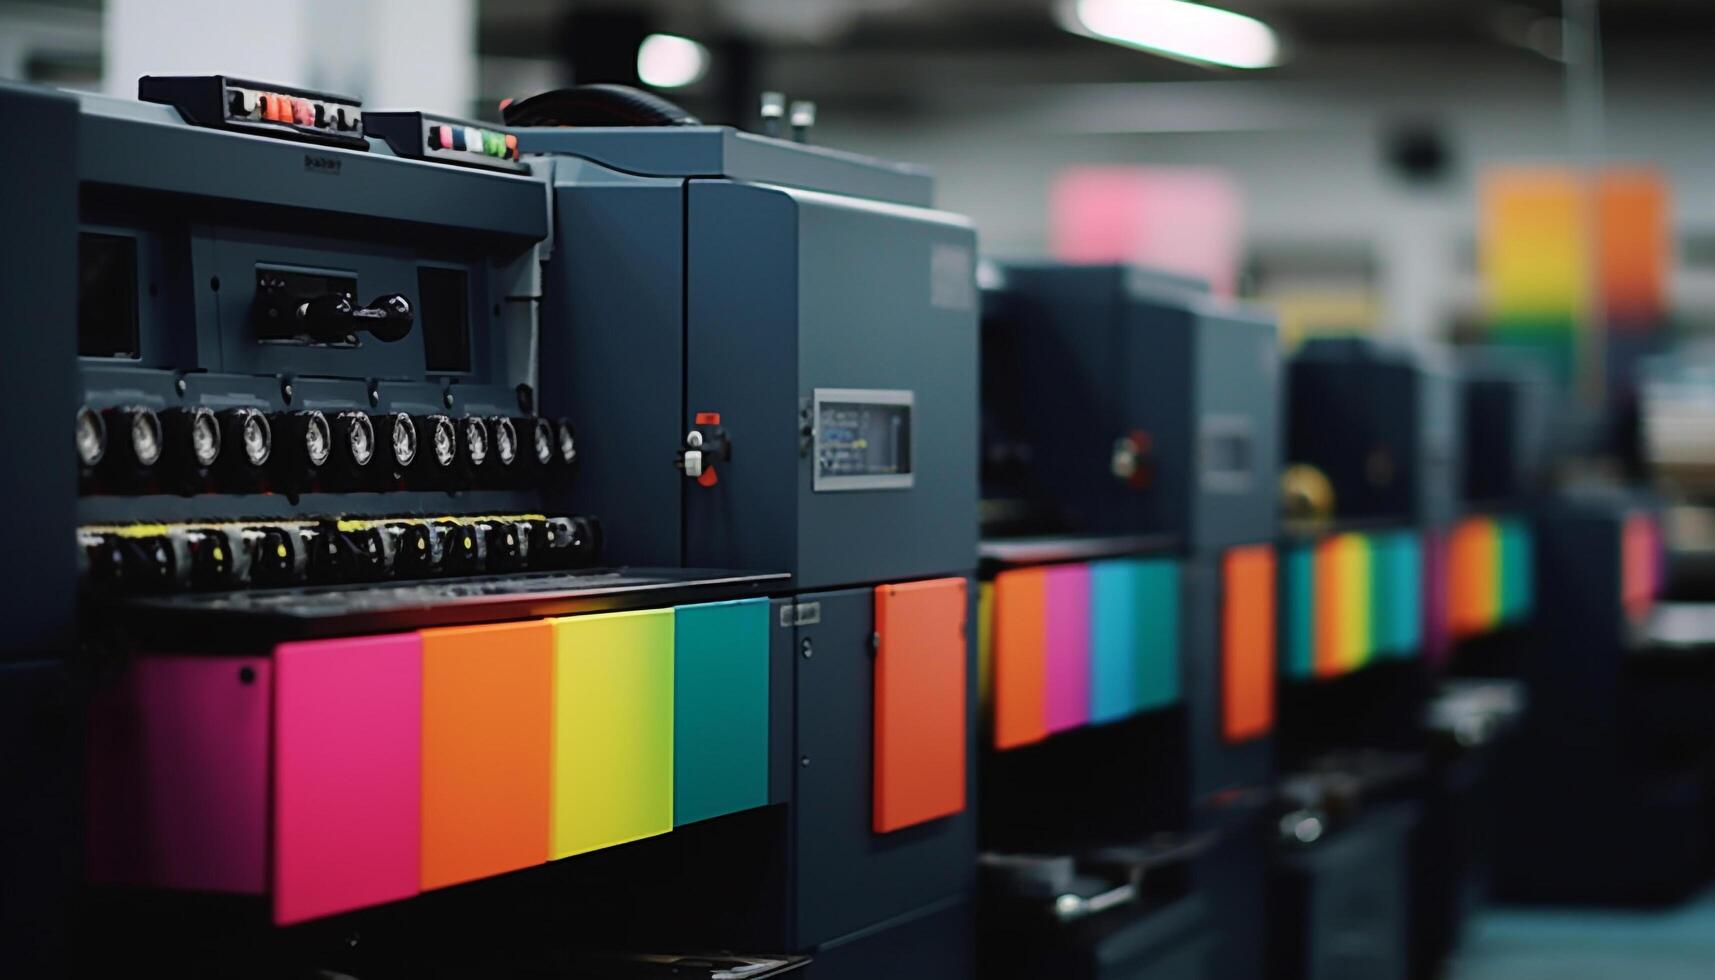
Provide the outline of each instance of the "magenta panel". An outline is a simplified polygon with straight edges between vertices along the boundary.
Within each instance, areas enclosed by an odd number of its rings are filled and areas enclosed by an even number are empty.
[[[1444,666],[1452,649],[1449,623],[1449,602],[1448,535],[1443,529],[1425,531],[1423,542],[1423,627],[1424,651],[1430,662],[1437,666]]]
[[[274,797],[274,920],[289,923],[408,897],[418,892],[421,765],[421,645],[415,634],[283,644],[275,650],[276,710]]]
[[[1090,719],[1091,649],[1091,573],[1088,565],[1051,566],[1045,571],[1046,649],[1045,713],[1048,732],[1058,732],[1088,724]]]
[[[261,894],[267,887],[268,754],[270,719],[270,666],[267,659],[171,655],[138,657],[118,684],[96,698],[91,719],[88,860],[94,880],[168,888]]]

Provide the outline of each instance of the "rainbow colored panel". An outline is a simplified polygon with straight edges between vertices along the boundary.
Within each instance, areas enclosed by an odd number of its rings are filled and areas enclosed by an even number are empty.
[[[1092,662],[1090,718],[1094,725],[1110,722],[1173,703],[1179,698],[1178,652],[1178,566],[1170,561],[1115,560],[1091,565]]]
[[[1497,523],[1500,570],[1500,621],[1507,624],[1516,624],[1527,620],[1533,611],[1534,599],[1534,542],[1530,526],[1520,519],[1503,519]]]
[[[579,616],[555,620],[551,852],[556,859],[668,832],[674,824],[674,613],[671,609]]]
[[[999,574],[979,592],[979,685],[993,693],[987,697],[995,747],[1004,750],[1038,741],[1048,735],[1092,724],[1105,724],[1174,703],[1180,698],[1179,658],[1180,570],[1176,561],[1127,559],[1012,569]]]
[[[1310,544],[1291,545],[1283,550],[1280,613],[1282,671],[1289,679],[1306,680],[1316,676],[1315,649],[1316,551]]]
[[[1350,672],[1368,662],[1373,646],[1371,626],[1372,558],[1369,540],[1362,534],[1346,533],[1326,537],[1316,546],[1314,611],[1315,619],[1315,674],[1319,677],[1334,677]]]
[[[1532,350],[1558,377],[1569,381],[1575,370],[1578,327],[1587,314],[1591,287],[1590,201],[1587,182],[1577,173],[1567,168],[1506,169],[1491,170],[1481,181],[1480,267],[1492,339],[1499,344]]]
[[[678,826],[768,804],[769,680],[769,599],[746,600],[678,607],[674,610],[673,714],[674,825]]]
[[[1391,531],[1372,537],[1372,599],[1374,606],[1372,621],[1375,655],[1400,659],[1413,657],[1422,647],[1422,553],[1419,535],[1412,531]]]
[[[276,923],[290,923],[364,907],[673,829],[676,811],[682,822],[767,804],[769,602],[760,600],[282,644],[267,658],[143,656],[98,704],[92,735],[91,866],[98,879],[148,886],[272,894]]]
[[[1091,573],[1088,564],[1056,565],[1047,569],[1045,587],[1046,609],[1046,658],[1045,717],[1047,729],[1051,734],[1087,725],[1090,721],[1091,693]]]

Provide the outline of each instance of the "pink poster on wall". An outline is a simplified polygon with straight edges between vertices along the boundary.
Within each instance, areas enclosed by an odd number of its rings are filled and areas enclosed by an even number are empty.
[[[1231,298],[1235,293],[1243,246],[1242,200],[1237,185],[1225,173],[1209,168],[1133,166],[1082,166],[1063,169],[1053,181],[1050,200],[1051,251],[1056,259],[1077,263],[1134,263],[1206,280],[1216,295]]]

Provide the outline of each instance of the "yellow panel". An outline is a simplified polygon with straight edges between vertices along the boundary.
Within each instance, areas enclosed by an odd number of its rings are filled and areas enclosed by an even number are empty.
[[[667,832],[673,827],[674,616],[671,609],[572,617],[555,620],[552,780],[552,857],[560,858]]]

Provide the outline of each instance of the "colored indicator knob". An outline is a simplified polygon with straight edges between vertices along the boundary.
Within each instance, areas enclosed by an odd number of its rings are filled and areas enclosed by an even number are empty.
[[[441,569],[449,574],[464,575],[479,573],[484,567],[484,541],[474,528],[451,522],[443,522],[434,526],[441,538]]]
[[[189,583],[195,589],[218,589],[230,587],[233,583],[233,555],[226,533],[211,529],[191,529],[186,535],[189,563]]]
[[[243,542],[249,553],[249,571],[251,584],[260,587],[290,585],[298,580],[302,567],[301,559],[303,545],[300,535],[294,530],[276,527],[246,528],[243,534]]]
[[[86,468],[94,468],[100,464],[107,451],[107,431],[101,415],[87,406],[78,409],[76,420],[76,446],[79,463]]]
[[[394,576],[400,578],[425,578],[437,574],[440,556],[435,537],[428,525],[409,523],[389,524],[383,531],[391,538],[392,544]]]

